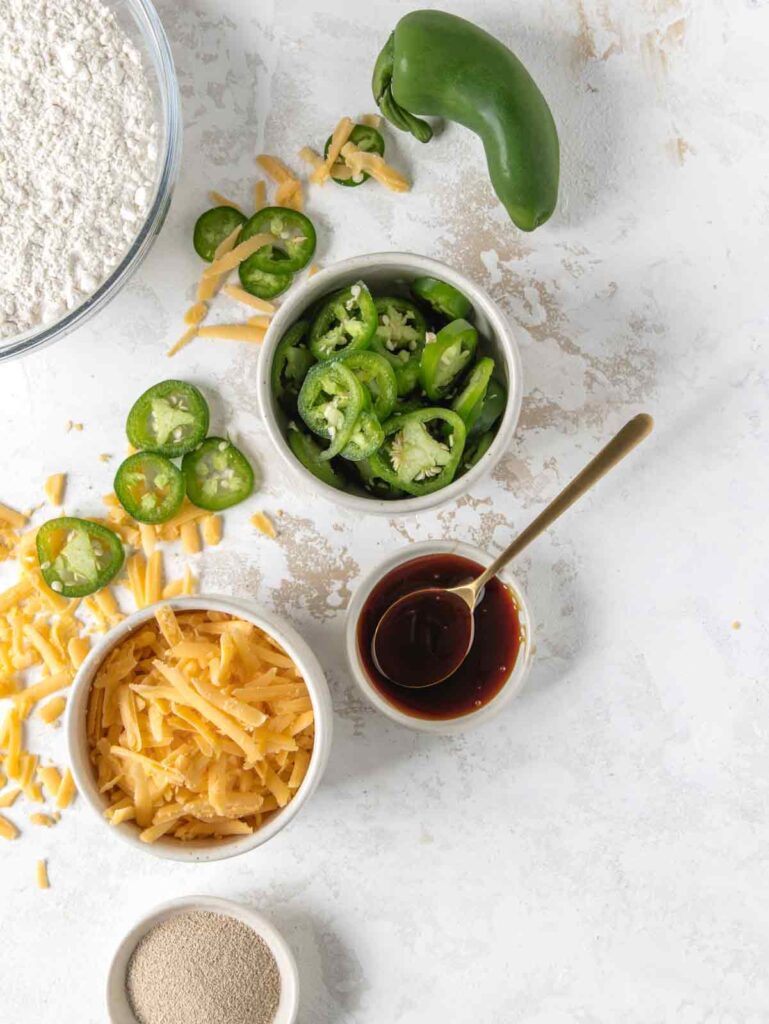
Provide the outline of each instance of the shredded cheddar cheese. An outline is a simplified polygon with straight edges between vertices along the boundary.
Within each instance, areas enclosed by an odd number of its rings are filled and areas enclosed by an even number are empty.
[[[47,501],[52,505],[61,506],[63,502],[66,480],[66,474],[62,473],[58,473],[50,476],[45,482],[44,489]]]
[[[19,834],[19,832],[15,825],[8,819],[1,815],[0,816],[0,838],[3,838],[7,840],[13,840],[17,838]]]
[[[224,284],[226,279],[226,273],[210,275],[210,267],[204,273],[200,280],[197,291],[197,301],[208,302],[215,296]],[[238,225],[217,247],[214,254],[214,263],[222,259],[234,250],[242,229],[242,225]]]
[[[366,173],[389,189],[396,192],[407,192],[410,188],[410,184],[404,176],[385,162],[379,154],[365,152],[361,150],[351,142],[347,142],[342,148],[341,153],[346,163],[354,175]]]
[[[23,529],[27,522],[27,517],[21,513],[14,510],[8,506],[0,503],[0,523],[6,524],[16,530]]]
[[[73,777],[68,767],[65,772],[58,790],[56,800],[56,807],[61,810],[66,808],[70,805],[76,794],[76,789]]]
[[[331,174],[331,169],[338,160],[347,142],[354,127],[354,122],[348,117],[343,117],[336,126],[332,135],[327,154],[322,163],[313,170],[310,176],[310,181],[316,184],[324,184]]]
[[[261,343],[265,335],[265,330],[248,324],[221,324],[208,326],[200,329],[199,333],[201,337],[255,343]]]
[[[224,285],[223,292],[229,297],[236,300],[257,310],[266,315],[270,315],[275,313],[277,308],[274,304],[256,297],[247,292],[245,289],[235,285]]]
[[[48,889],[50,886],[47,868],[47,864],[45,860],[38,860],[36,866],[36,876],[37,884],[40,889]]]
[[[256,157],[257,163],[273,181],[279,185],[291,182],[297,179],[279,158],[268,154],[261,154]]]
[[[66,698],[62,696],[58,696],[51,699],[37,711],[38,717],[47,724],[52,724],[58,720],[64,711],[66,706]]]
[[[183,549],[186,554],[196,554],[200,552],[201,548],[200,539],[196,522],[192,521],[186,521],[180,528],[181,541]]]
[[[314,169],[316,169],[323,166],[325,162],[322,156],[310,146],[304,146],[299,150],[298,157]]]
[[[205,517],[202,522],[202,529],[203,539],[206,545],[213,546],[218,545],[221,540],[222,534],[222,520],[220,515],[212,514]]]
[[[184,315],[184,323],[191,325],[196,325],[206,318],[208,310],[207,303],[200,301],[188,308]]]
[[[209,198],[216,206],[225,206],[230,207],[242,213],[244,212],[239,204],[215,190],[211,190],[209,193]]]
[[[257,512],[251,517],[250,521],[259,532],[272,539],[276,538],[276,531],[270,519],[262,512]]]
[[[193,325],[188,328],[179,338],[165,354],[170,357],[176,354],[193,340],[197,334],[197,326]]]
[[[63,811],[75,797],[75,785],[70,771],[51,764],[41,765],[38,755],[26,748],[25,733],[32,710],[40,723],[50,726],[57,724],[66,706],[66,691],[91,648],[90,634],[108,629],[124,617],[111,586],[81,600],[69,600],[49,590],[41,575],[35,544],[36,529],[27,529],[28,516],[0,504],[0,560],[14,559],[20,573],[18,580],[0,593],[0,699],[8,702],[0,717],[0,808],[10,808],[22,799],[33,805],[51,804]],[[112,494],[105,497],[106,517],[99,521],[117,531],[125,542],[148,551],[147,559],[138,549],[128,560],[125,571],[129,588],[135,593],[137,607],[160,599],[163,593],[163,556],[157,540],[181,541],[182,524],[208,521],[207,536],[212,543],[221,527],[218,518],[186,502],[172,522],[150,527],[135,523]],[[29,815],[30,824],[50,827],[59,820],[59,812],[42,807]],[[65,474],[57,474],[47,482],[46,495],[52,503],[61,500]],[[196,582],[188,566],[177,583],[178,593],[192,594]],[[4,817],[0,823],[0,837],[13,840],[20,834],[17,826]],[[137,737],[131,730],[130,704],[120,703],[128,734]]]
[[[236,268],[242,262],[265,245],[271,245],[275,244],[275,238],[269,233],[257,233],[236,246],[230,251],[215,259],[203,273],[203,278],[217,278]]]
[[[266,186],[264,180],[258,180],[254,186],[254,212],[257,212],[266,206]]]
[[[43,827],[53,827],[57,823],[58,819],[49,814],[41,813],[35,813],[30,815],[29,819],[31,824]]]
[[[275,200],[276,205],[290,208],[299,211],[303,210],[304,203],[301,183],[297,178],[279,185],[276,191]]]
[[[310,762],[314,736],[314,718],[308,690],[295,664],[271,638],[249,622],[216,612],[176,612],[163,605],[151,621],[108,654],[98,671],[88,700],[87,735],[97,783],[106,800],[105,815],[113,826],[132,822],[143,842],[154,842],[165,836],[181,841],[251,833],[291,800],[302,783]]]

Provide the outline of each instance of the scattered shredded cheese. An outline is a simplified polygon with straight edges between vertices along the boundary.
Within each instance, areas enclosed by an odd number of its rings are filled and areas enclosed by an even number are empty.
[[[66,698],[62,696],[58,696],[51,699],[37,711],[38,717],[47,724],[52,724],[61,716],[66,706]]]
[[[304,203],[301,182],[295,178],[279,185],[276,191],[275,200],[276,205],[290,208],[295,210],[302,211]]]
[[[322,164],[316,167],[310,175],[310,181],[317,184],[323,184],[330,176],[333,165],[337,162],[348,139],[354,127],[354,122],[348,117],[343,117],[339,122],[333,132],[327,154]]]
[[[24,528],[27,522],[27,517],[6,505],[0,503],[0,521],[17,530]]]
[[[299,150],[298,157],[314,169],[316,169],[323,166],[325,162],[322,156],[310,146],[305,146]]]
[[[212,514],[205,517],[202,521],[202,529],[203,539],[206,544],[212,546],[218,545],[221,540],[222,534],[222,520],[220,515]]]
[[[379,129],[383,118],[378,114],[369,114],[362,114],[359,119],[359,123],[371,127]]]
[[[266,206],[266,186],[264,180],[258,180],[254,186],[254,211],[257,212]]]
[[[183,549],[186,554],[196,554],[200,552],[201,546],[197,525],[194,521],[188,521],[183,524],[180,529],[181,539]]]
[[[56,799],[56,807],[61,810],[66,808],[70,805],[76,794],[76,789],[73,777],[69,768],[66,768],[61,784],[59,787]]]
[[[203,273],[204,278],[216,278],[232,270],[263,246],[275,244],[275,238],[270,233],[257,233],[236,246],[235,248],[216,258]]]
[[[396,192],[407,192],[410,188],[410,184],[404,176],[385,162],[379,154],[365,152],[361,150],[351,142],[347,142],[342,149],[342,156],[354,175],[366,173],[389,189]]]
[[[36,876],[37,884],[40,889],[48,889],[50,886],[46,861],[44,860],[38,860],[36,867]]]
[[[168,357],[175,355],[195,338],[197,334],[197,327],[193,325],[185,331],[166,353]]]
[[[209,308],[205,302],[199,301],[188,308],[184,315],[184,323],[191,325],[197,325],[205,319]]]
[[[258,531],[272,539],[276,538],[276,532],[274,526],[268,517],[262,512],[257,512],[249,519]]]
[[[256,297],[247,292],[245,289],[235,285],[225,285],[223,291],[226,295],[267,315],[275,314],[277,308],[274,304]]]
[[[265,332],[270,325],[270,318],[266,317],[263,315],[256,315],[248,318],[247,323],[248,325],[260,328]]]
[[[58,473],[50,476],[45,482],[44,489],[47,501],[52,505],[61,506],[63,502],[66,480],[66,474],[62,473]]]
[[[199,330],[200,337],[256,343],[263,342],[265,330],[245,324],[220,324],[205,327]]]
[[[51,815],[43,813],[34,813],[30,815],[29,820],[31,824],[43,827],[54,827],[57,823],[58,819]]]
[[[227,274],[210,275],[205,271],[199,282],[197,293],[197,300],[208,302],[216,295],[225,282]],[[219,244],[215,251],[214,262],[220,260],[234,249],[242,229],[240,224]]]
[[[291,172],[279,158],[268,154],[261,154],[256,157],[257,163],[268,175],[276,184],[282,184],[297,180]]]
[[[209,193],[209,200],[218,206],[225,206],[230,207],[242,213],[244,212],[239,204],[215,190],[211,190]]]
[[[15,825],[8,819],[1,815],[0,816],[0,838],[3,838],[7,840],[13,840],[17,838],[19,834],[19,832]]]

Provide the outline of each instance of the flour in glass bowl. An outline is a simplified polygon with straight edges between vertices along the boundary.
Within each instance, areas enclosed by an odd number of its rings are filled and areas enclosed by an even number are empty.
[[[101,0],[0,0],[0,340],[55,322],[80,304],[106,280],[140,231],[153,197],[158,145],[152,93],[138,51]]]

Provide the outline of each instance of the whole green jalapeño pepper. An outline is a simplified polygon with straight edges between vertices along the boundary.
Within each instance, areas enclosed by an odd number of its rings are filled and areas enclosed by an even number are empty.
[[[547,221],[556,206],[559,176],[559,142],[554,120],[545,98],[519,59],[501,42],[469,21],[438,10],[419,10],[402,17],[376,61],[372,82],[374,96],[384,116],[400,129],[411,132],[419,141],[428,142],[433,134],[429,125],[415,114],[438,116],[461,124],[478,134],[484,145],[492,186],[515,224],[528,232]]]

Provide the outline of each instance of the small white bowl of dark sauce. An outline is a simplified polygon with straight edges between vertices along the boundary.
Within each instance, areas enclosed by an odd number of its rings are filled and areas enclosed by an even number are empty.
[[[490,582],[475,611],[475,637],[466,661],[452,677],[432,687],[418,689],[396,686],[379,672],[371,654],[372,636],[381,615],[393,601],[411,591],[430,586],[451,586],[480,573],[494,557],[471,545],[454,541],[427,541],[405,547],[378,564],[361,582],[348,609],[346,647],[352,674],[365,697],[377,709],[394,721],[420,731],[439,733],[457,733],[493,718],[521,691],[529,670],[533,652],[531,616],[522,590],[514,576],[504,571]]]

